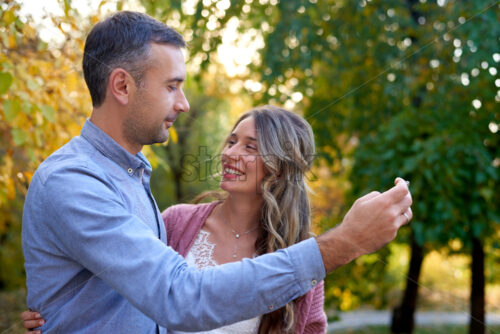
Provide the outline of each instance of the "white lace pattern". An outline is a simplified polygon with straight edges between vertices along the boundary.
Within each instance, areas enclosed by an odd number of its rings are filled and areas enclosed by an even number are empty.
[[[217,266],[217,262],[213,258],[213,252],[216,245],[208,240],[210,234],[208,231],[200,230],[200,231],[186,257],[187,264],[201,269],[208,267]],[[243,321],[230,325],[218,328],[210,331],[195,332],[199,334],[256,334],[260,323],[260,317],[255,318]],[[172,332],[168,333],[177,334],[184,334],[185,332],[176,331]]]
[[[189,251],[186,257],[186,262],[191,266],[197,267],[198,269],[202,269],[208,267],[217,266],[218,264],[214,261],[213,256],[213,252],[216,244],[211,243],[208,239],[210,235],[209,231],[200,230],[200,231],[197,237]]]

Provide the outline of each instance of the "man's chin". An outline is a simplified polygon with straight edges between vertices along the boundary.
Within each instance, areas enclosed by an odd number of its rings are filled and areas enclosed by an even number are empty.
[[[143,144],[146,145],[161,144],[166,142],[169,138],[168,131],[165,132],[167,133],[161,133],[163,134],[156,136],[158,137],[151,138],[151,140],[147,143]]]
[[[164,143],[168,141],[169,137],[168,133],[167,135],[163,136],[156,141],[156,143]]]

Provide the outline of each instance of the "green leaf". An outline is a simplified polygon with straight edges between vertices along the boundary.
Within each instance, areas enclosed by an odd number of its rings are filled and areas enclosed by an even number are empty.
[[[24,28],[24,23],[18,18],[16,18],[15,24],[16,28],[20,31]]]
[[[15,145],[18,146],[19,146],[26,142],[27,136],[26,132],[24,130],[16,128],[15,128],[11,130],[11,131]]]
[[[0,72],[0,94],[3,94],[7,92],[13,81],[13,78],[11,74],[6,72]]]
[[[41,108],[42,115],[50,122],[53,123],[55,120],[55,111],[52,107],[47,105],[43,105]]]
[[[71,0],[64,0],[64,8],[65,16],[68,17],[70,9],[71,9]]]
[[[37,47],[37,51],[43,51],[47,49],[48,45],[49,44],[43,41],[39,41]]]
[[[38,89],[39,89],[40,85],[34,80],[32,80],[28,79],[27,82],[27,86],[29,90],[34,91]]]
[[[19,111],[20,107],[19,102],[16,100],[5,100],[3,104],[3,112],[6,119],[9,122],[13,121]]]
[[[4,69],[13,69],[14,67],[14,66],[10,61],[6,60],[1,62],[0,61],[0,66]]]
[[[28,155],[32,163],[33,163],[37,162],[37,158],[35,152],[31,147],[29,150],[28,148]]]
[[[22,106],[20,110],[20,111],[24,112],[24,113],[29,115],[33,110],[33,106],[29,101],[25,100],[24,102],[23,100]]]
[[[500,223],[500,214],[499,216],[496,212],[490,211],[488,215],[489,217],[493,222]]]
[[[472,226],[472,228],[473,236],[478,237],[480,237],[482,232],[483,231],[485,226],[483,224],[479,223],[474,223]]]

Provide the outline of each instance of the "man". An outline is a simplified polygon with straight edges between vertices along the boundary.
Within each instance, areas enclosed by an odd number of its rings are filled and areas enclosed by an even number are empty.
[[[151,167],[140,151],[144,145],[166,141],[170,127],[180,113],[188,111],[189,105],[181,89],[187,73],[181,49],[186,44],[178,33],[147,15],[129,12],[120,12],[96,25],[86,39],[83,62],[84,75],[92,98],[93,110],[81,133],[43,162],[33,177],[27,196],[23,216],[23,242],[28,291],[28,306],[41,312],[47,323],[42,327],[43,333],[164,333],[168,330],[198,331],[214,328],[269,312],[304,294],[329,272],[359,256],[374,251],[393,239],[399,227],[411,219],[411,196],[404,181],[398,178],[395,187],[382,194],[374,192],[358,200],[338,228],[278,252],[201,271],[189,268],[178,254],[166,245],[166,232],[149,186]]]

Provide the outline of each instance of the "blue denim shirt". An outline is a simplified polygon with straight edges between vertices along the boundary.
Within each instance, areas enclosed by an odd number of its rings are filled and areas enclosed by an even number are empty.
[[[207,330],[253,317],[271,311],[304,294],[325,275],[321,254],[313,238],[284,250],[235,263],[231,263],[201,271],[187,266],[182,257],[166,245],[166,231],[159,211],[150,190],[151,166],[141,153],[133,156],[87,119],[79,137],[75,137],[41,164],[32,179],[25,202],[23,217],[23,247],[28,291],[27,306],[40,312],[47,322],[41,328],[44,333],[156,333],[158,323],[160,333],[166,333],[167,329],[188,331]]]

